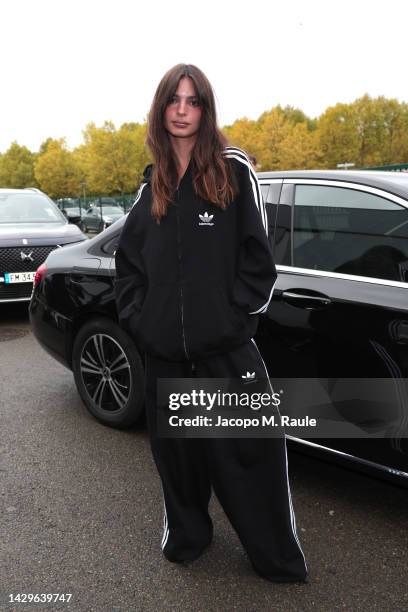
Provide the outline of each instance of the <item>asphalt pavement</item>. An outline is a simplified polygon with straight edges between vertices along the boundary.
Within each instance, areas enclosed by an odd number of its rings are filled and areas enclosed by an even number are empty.
[[[298,533],[309,569],[309,584],[274,584],[255,576],[236,535],[215,498],[210,503],[216,534],[211,546],[200,559],[187,567],[166,562],[160,548],[163,521],[161,486],[151,457],[146,430],[119,431],[101,425],[87,412],[78,395],[71,372],[46,354],[31,334],[25,305],[0,305],[0,534],[0,610],[136,611],[329,611],[408,610],[407,490],[293,452],[289,453],[289,473]],[[8,603],[17,593],[72,593],[69,603]]]

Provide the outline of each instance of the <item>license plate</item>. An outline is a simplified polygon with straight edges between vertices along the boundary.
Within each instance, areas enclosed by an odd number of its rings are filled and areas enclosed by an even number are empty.
[[[34,282],[35,272],[16,272],[14,273],[4,273],[4,280],[5,284]]]

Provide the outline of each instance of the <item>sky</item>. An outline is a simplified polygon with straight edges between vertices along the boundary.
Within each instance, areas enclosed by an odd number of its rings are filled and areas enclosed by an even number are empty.
[[[382,96],[408,102],[408,84],[406,63],[408,0],[337,0],[268,0],[206,0],[201,2],[161,0],[0,0],[0,152],[4,152],[14,140],[35,152],[46,138],[64,138],[72,149],[82,143],[82,131],[90,121],[101,126],[105,120],[113,121],[117,128],[124,122],[144,122],[156,88],[163,74],[176,63],[194,63],[203,70],[212,84],[217,100],[220,126],[227,125],[242,117],[257,119],[261,113],[279,104],[298,107],[311,117],[317,117],[329,107],[339,102],[349,103],[367,93],[373,97]]]

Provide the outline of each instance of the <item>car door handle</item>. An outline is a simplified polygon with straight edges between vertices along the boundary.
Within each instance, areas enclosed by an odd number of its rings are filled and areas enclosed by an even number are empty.
[[[392,321],[389,326],[390,335],[391,339],[395,341],[399,344],[408,344],[408,321],[403,321],[405,320],[400,321]]]
[[[321,294],[312,295],[299,292],[295,291],[282,291],[282,297],[285,301],[294,306],[309,309],[319,308],[328,306],[332,303],[329,297]]]

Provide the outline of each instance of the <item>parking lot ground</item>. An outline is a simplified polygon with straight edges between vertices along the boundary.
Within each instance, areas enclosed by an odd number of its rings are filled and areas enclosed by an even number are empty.
[[[47,355],[37,343],[30,331],[25,305],[2,306],[0,320],[0,484],[1,488],[0,539],[1,610],[146,611],[327,611],[408,610],[408,563],[407,490],[295,453],[289,453],[289,472],[298,533],[310,572],[309,584],[276,584],[265,581],[254,574],[239,542],[216,500],[211,501],[211,510],[215,527],[214,542],[202,557],[188,567],[171,564],[163,558],[160,547],[162,531],[162,500],[160,483],[152,460],[146,430],[118,431],[101,425],[90,416],[80,401],[70,372]],[[72,593],[70,604],[7,604],[9,593]]]

